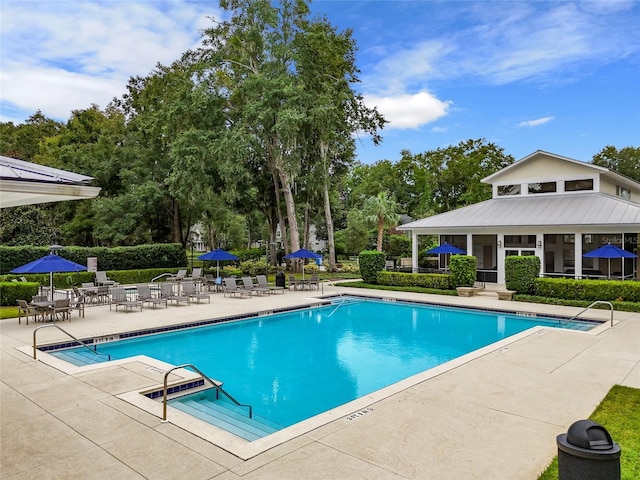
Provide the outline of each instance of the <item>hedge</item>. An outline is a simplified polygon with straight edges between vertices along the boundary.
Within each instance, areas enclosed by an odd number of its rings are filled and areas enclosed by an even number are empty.
[[[520,302],[538,303],[543,304],[582,307],[587,307],[593,302],[585,300],[569,300],[558,298],[544,297],[532,295],[522,295],[516,294],[513,299]],[[640,302],[620,301],[615,300],[610,302],[616,311],[636,312],[640,313]],[[608,309],[609,307],[605,304],[598,304],[591,308],[600,309]]]
[[[505,258],[505,285],[507,289],[515,291],[522,294],[533,294],[535,289],[534,284],[539,275],[541,265],[540,258],[536,256],[509,256]]]
[[[360,252],[359,257],[360,270],[363,280],[367,283],[375,284],[377,281],[377,273],[383,271],[385,267],[385,253],[376,251],[369,250]]]
[[[452,255],[450,259],[449,266],[452,276],[452,287],[469,287],[473,286],[476,280],[476,274],[477,260],[475,256],[459,255]]]
[[[613,301],[640,302],[640,281],[594,280],[581,280],[557,278],[537,278],[534,283],[534,291],[535,295],[545,297],[594,301],[598,300],[607,301]]]
[[[0,282],[0,305],[5,306],[17,306],[17,299],[31,301],[32,297],[38,293],[39,283],[33,282],[10,282]]]
[[[430,274],[408,273],[381,271],[377,275],[377,283],[381,285],[391,286],[408,287],[412,286],[442,290],[448,290],[453,289],[452,276],[449,274]]]
[[[102,271],[138,269],[183,267],[187,265],[186,252],[181,244],[155,244],[129,247],[77,247],[73,246],[65,247],[59,252],[60,256],[82,265],[87,265],[87,258],[95,256],[98,260],[98,269]],[[22,246],[0,246],[0,274],[6,274],[14,269],[44,256],[51,252],[49,247]]]

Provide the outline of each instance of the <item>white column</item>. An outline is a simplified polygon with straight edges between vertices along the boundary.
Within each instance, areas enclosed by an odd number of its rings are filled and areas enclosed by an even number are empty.
[[[418,271],[418,236],[416,232],[412,230],[412,269],[414,273]]]
[[[578,233],[574,233],[574,254],[575,276],[582,275],[582,257],[583,253],[582,248],[582,234]]]
[[[471,234],[467,234],[467,240],[466,238],[467,244],[467,254],[468,256],[472,256],[473,254],[473,235]]]
[[[540,258],[540,262],[541,266],[540,267],[539,276],[541,275],[544,270],[544,234],[536,234],[536,246],[535,253],[536,251],[536,256]],[[538,248],[538,245],[540,245],[540,248]]]
[[[497,239],[498,245],[497,252],[497,283],[501,284],[505,284],[505,269],[504,265],[505,255],[504,234],[500,233],[497,235]]]

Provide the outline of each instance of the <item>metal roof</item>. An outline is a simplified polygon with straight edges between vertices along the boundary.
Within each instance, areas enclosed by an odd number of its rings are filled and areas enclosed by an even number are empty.
[[[3,156],[0,156],[0,208],[42,203],[93,198],[99,194],[101,188],[88,186],[92,178],[87,176]]]
[[[472,228],[476,227],[561,226],[632,226],[640,229],[640,204],[635,203],[600,193],[582,193],[566,195],[531,195],[495,198],[479,203],[398,226],[398,230],[438,229],[467,227]]]

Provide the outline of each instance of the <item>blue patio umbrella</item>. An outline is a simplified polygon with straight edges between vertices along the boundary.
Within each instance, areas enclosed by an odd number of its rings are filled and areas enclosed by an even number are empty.
[[[203,260],[207,260],[216,261],[217,265],[217,277],[219,277],[219,261],[229,261],[238,260],[240,258],[222,249],[218,248],[218,249],[213,250],[202,255],[198,256],[198,259]]]
[[[300,249],[296,251],[284,256],[283,258],[288,259],[311,259],[315,260],[322,259],[322,255],[317,254],[306,249]],[[303,276],[304,280],[304,267],[302,270]]]
[[[431,249],[425,251],[425,253],[430,254],[465,254],[466,252],[459,248],[445,242],[445,243]]]
[[[608,259],[609,268],[608,271],[609,277],[611,272],[610,261],[613,258],[635,258],[639,257],[635,254],[622,249],[615,245],[608,243],[589,252],[583,255],[583,257],[590,258],[604,258]],[[624,278],[624,260],[622,263],[622,275]]]
[[[11,271],[11,273],[50,273],[51,299],[53,301],[53,272],[71,272],[86,271],[87,267],[76,263],[54,254],[49,254],[22,266]]]

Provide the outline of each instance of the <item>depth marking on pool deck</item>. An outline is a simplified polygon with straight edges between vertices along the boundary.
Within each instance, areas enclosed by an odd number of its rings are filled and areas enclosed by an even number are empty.
[[[165,373],[165,371],[156,367],[151,366],[147,366],[146,369],[147,370],[153,373],[160,375],[164,375]]]
[[[354,413],[346,417],[345,416],[346,420],[351,421],[355,420],[375,410],[371,407],[369,407]]]

